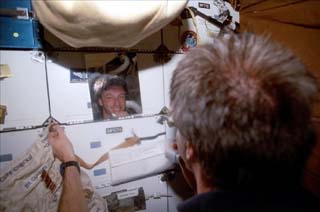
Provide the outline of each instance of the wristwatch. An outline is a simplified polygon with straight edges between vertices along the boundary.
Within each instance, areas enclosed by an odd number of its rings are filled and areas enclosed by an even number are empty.
[[[68,161],[66,162],[62,162],[60,166],[60,173],[63,178],[64,176],[65,168],[69,167],[70,166],[76,166],[80,174],[80,167],[78,162],[76,161]]]

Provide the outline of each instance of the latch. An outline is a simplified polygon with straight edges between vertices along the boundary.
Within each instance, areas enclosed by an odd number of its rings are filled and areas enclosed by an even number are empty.
[[[5,122],[5,117],[7,114],[7,107],[4,105],[0,105],[0,124],[4,124]]]
[[[35,18],[35,16],[34,12],[28,10],[28,8],[25,8],[19,7],[14,9],[4,8],[0,8],[0,16],[9,17],[11,17],[19,19],[27,20],[33,18]]]

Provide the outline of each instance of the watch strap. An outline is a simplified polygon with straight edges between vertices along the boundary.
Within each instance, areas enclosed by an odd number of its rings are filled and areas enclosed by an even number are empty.
[[[78,168],[77,169],[79,172],[80,174],[80,169],[79,162],[77,161],[69,161],[65,162],[62,162],[60,166],[60,173],[63,178],[65,170],[65,169],[70,166],[74,166]]]

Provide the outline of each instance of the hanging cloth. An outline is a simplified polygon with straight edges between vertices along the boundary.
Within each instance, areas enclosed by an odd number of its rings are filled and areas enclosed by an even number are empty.
[[[62,177],[59,170],[61,162],[53,156],[52,149],[48,141],[48,128],[45,128],[42,134],[28,150],[19,157],[12,161],[11,160],[7,166],[0,166],[0,211],[39,211],[54,212],[58,210],[59,200],[62,193]],[[82,169],[80,176],[84,194],[88,203],[88,207],[90,211],[106,211],[107,209],[106,202],[97,193],[92,185],[89,177]]]
[[[143,39],[167,25],[179,15],[186,5],[187,0],[182,0],[152,1],[154,0],[143,1],[139,0],[135,1],[123,1],[111,0],[105,1],[71,0],[45,1],[33,0],[32,2],[36,15],[43,26],[56,36],[69,45],[76,48],[83,47],[131,47]]]

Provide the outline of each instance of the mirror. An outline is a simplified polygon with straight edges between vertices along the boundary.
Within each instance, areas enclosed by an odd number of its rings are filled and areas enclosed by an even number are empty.
[[[61,123],[73,123],[137,118],[157,114],[164,107],[164,98],[163,65],[155,62],[151,53],[119,52],[82,52],[54,51],[48,53],[46,64],[48,76],[48,84],[51,113],[51,116]]]
[[[129,116],[142,113],[140,90],[139,81],[137,61],[137,55],[134,53],[101,53],[97,54],[85,54],[86,67],[88,74],[88,79],[93,115],[94,120],[116,119],[120,117]]]

